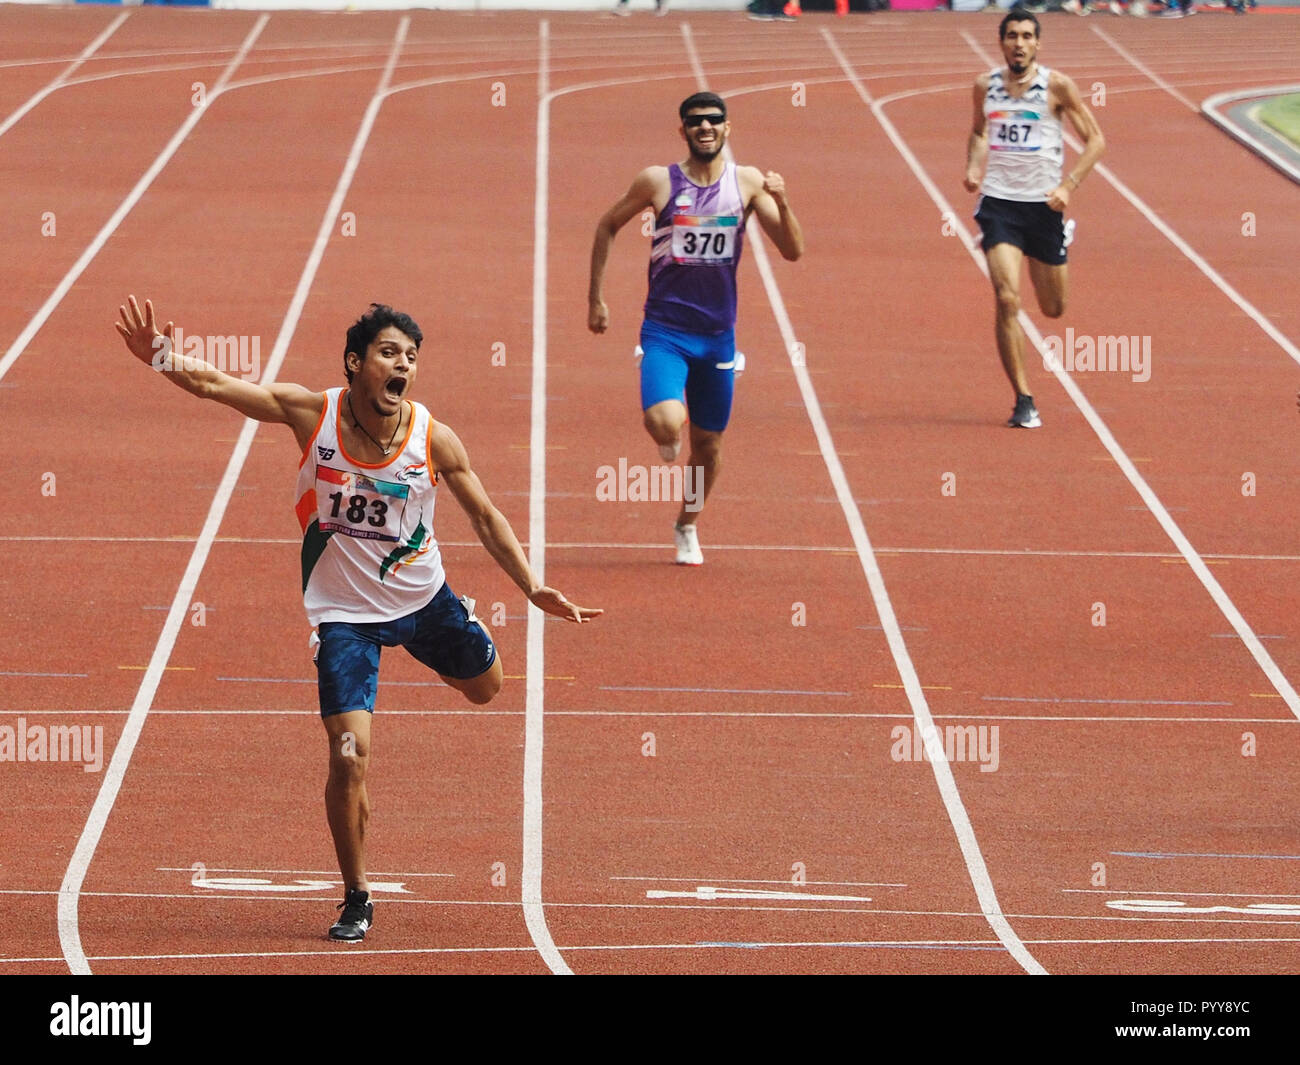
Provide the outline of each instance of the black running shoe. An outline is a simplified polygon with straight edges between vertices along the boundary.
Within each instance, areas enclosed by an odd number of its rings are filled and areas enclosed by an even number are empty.
[[[364,940],[367,931],[373,924],[373,904],[369,900],[369,893],[356,889],[351,889],[346,892],[344,901],[337,908],[342,911],[340,918],[329,930],[329,938],[336,940],[355,942]]]
[[[1040,427],[1042,423],[1033,401],[1033,396],[1018,394],[1015,407],[1011,416],[1007,423],[1008,427],[1020,427],[1031,428]]]

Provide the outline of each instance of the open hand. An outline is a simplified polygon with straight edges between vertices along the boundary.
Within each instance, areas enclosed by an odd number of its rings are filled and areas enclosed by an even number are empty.
[[[603,613],[602,609],[581,607],[568,601],[560,591],[549,587],[542,587],[533,592],[529,597],[530,601],[544,612],[579,623],[589,620]]]
[[[154,308],[150,300],[146,300],[143,312],[133,295],[129,295],[127,306],[119,306],[121,320],[115,323],[116,329],[123,337],[129,350],[139,359],[157,369],[164,367],[164,361],[171,352],[174,344],[174,323],[168,321],[161,334],[157,328]]]

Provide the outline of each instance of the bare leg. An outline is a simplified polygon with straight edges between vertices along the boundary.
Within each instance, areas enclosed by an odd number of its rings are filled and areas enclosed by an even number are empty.
[[[1066,309],[1068,276],[1066,264],[1049,265],[1031,258],[1028,261],[1030,276],[1040,309],[1045,316],[1052,319],[1061,317]]]
[[[645,428],[658,445],[680,448],[682,429],[687,419],[687,411],[685,405],[680,400],[662,400],[644,411],[644,422]]]
[[[692,424],[690,428],[691,449],[687,464],[687,468],[702,469],[703,491],[693,500],[684,500],[677,521],[679,525],[695,524],[720,470],[722,433],[701,429]],[[697,493],[700,486],[696,483]]]
[[[1025,338],[1017,317],[1021,307],[1019,289],[1023,253],[1013,245],[1001,243],[988,250],[986,256],[996,300],[996,335],[999,354],[1005,372],[1017,395],[1031,395],[1027,377],[1025,373],[1023,355]]]
[[[482,705],[491,701],[500,690],[503,679],[503,669],[499,650],[492,666],[479,676],[467,679],[460,679],[438,674],[444,682],[462,693],[471,703]]]
[[[329,772],[325,792],[327,818],[334,842],[340,869],[346,889],[369,890],[364,858],[364,840],[369,811],[365,780],[370,744],[371,714],[364,710],[356,710],[323,718],[329,738],[330,749]]]

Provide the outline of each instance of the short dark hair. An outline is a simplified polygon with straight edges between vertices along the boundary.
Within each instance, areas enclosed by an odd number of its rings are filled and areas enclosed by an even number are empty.
[[[418,351],[423,339],[423,334],[416,322],[408,315],[384,304],[372,303],[369,309],[347,331],[345,350],[344,369],[348,382],[352,382],[353,372],[348,366],[346,356],[348,352],[357,352],[363,360],[368,347],[382,330],[390,326],[394,326],[410,337]]]
[[[1034,27],[1034,35],[1037,40],[1041,35],[1041,28],[1036,16],[1031,12],[1023,8],[1015,7],[1001,20],[999,27],[999,40],[1003,39],[1006,34],[1006,27],[1013,22],[1030,21]]]
[[[702,91],[691,95],[682,102],[679,108],[679,117],[684,120],[688,113],[692,110],[707,107],[715,107],[719,109],[725,120],[727,112],[726,104],[721,97],[714,93],[706,91]]]

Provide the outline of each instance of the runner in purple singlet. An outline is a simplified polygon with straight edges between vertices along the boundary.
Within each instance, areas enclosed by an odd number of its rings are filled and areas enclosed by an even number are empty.
[[[719,471],[722,434],[729,422],[735,374],[736,269],[743,249],[745,224],[752,212],[785,259],[795,261],[803,252],[802,231],[787,201],[784,181],[778,173],[735,164],[723,152],[731,129],[724,101],[714,93],[700,92],[680,104],[681,133],[690,153],[681,163],[649,167],[637,175],[626,194],[600,218],[592,247],[588,328],[599,335],[609,327],[609,312],[601,294],[610,245],[620,228],[649,207],[656,217],[641,338],[641,397],[645,427],[669,463],[680,454],[683,426],[690,417],[690,450],[686,467],[702,470],[702,497],[684,500],[674,529],[678,564],[699,565],[703,561],[695,524]]]

